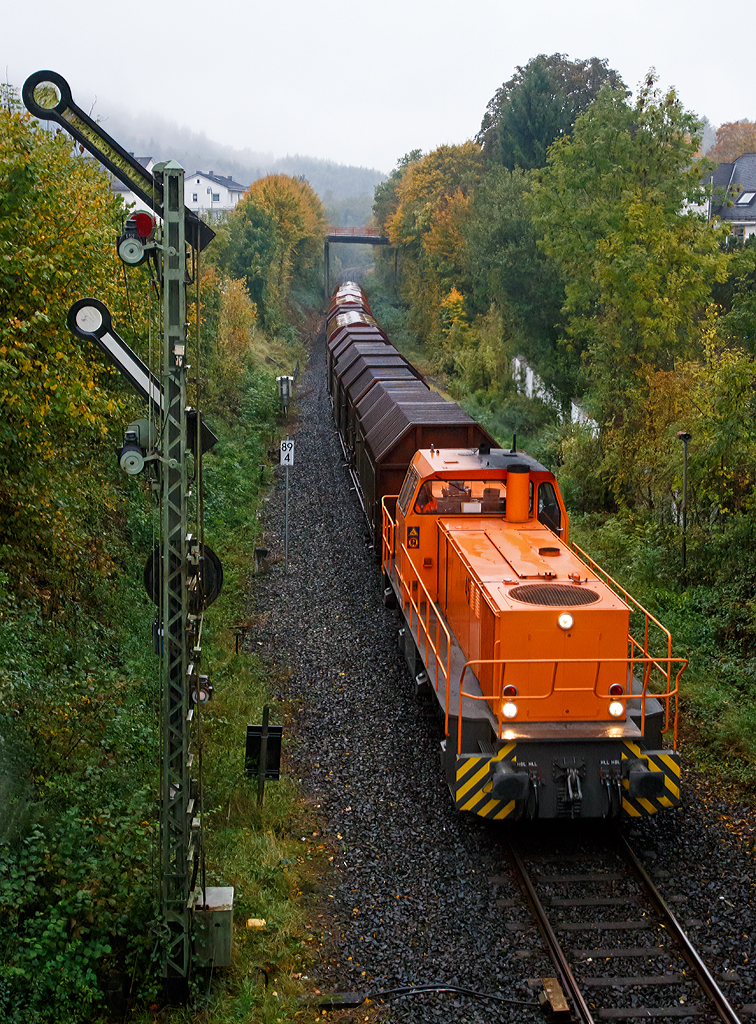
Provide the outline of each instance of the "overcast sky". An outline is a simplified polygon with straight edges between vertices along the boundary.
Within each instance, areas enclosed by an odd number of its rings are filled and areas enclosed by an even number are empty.
[[[18,87],[35,70],[52,69],[68,79],[75,103],[107,123],[108,114],[159,115],[225,144],[280,156],[297,153],[389,171],[403,154],[415,148],[427,151],[443,143],[459,143],[476,134],[487,104],[499,86],[534,55],[563,52],[571,59],[605,58],[633,90],[651,66],[657,68],[662,86],[675,85],[685,106],[714,123],[756,117],[755,78],[746,40],[752,39],[756,9],[747,4],[727,14],[707,0],[530,0],[353,0],[183,1],[172,8],[165,1],[148,5],[67,0],[13,0],[3,11],[0,58],[6,79]]]

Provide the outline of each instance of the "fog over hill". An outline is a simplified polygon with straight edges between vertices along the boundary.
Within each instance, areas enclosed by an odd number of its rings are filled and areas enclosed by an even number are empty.
[[[98,119],[104,129],[126,149],[138,156],[151,156],[157,161],[171,159],[178,161],[189,174],[199,170],[231,177],[246,186],[256,179],[269,173],[282,173],[304,177],[326,205],[369,195],[372,203],[373,190],[387,175],[375,169],[344,165],[321,159],[298,155],[276,156],[247,149],[238,149],[215,142],[206,135],[157,117],[134,118],[123,112],[113,112]]]

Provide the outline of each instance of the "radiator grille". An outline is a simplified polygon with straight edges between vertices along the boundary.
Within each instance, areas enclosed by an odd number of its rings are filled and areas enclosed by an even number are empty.
[[[599,601],[599,595],[591,590],[584,589],[577,585],[553,584],[526,584],[515,587],[508,592],[510,597],[518,601],[534,605],[549,606],[573,606],[586,605]]]

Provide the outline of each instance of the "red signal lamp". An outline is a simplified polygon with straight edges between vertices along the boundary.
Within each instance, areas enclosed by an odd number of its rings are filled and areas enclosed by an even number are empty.
[[[145,241],[149,240],[153,236],[156,225],[156,220],[151,214],[145,211],[138,211],[132,215],[127,223],[127,229],[131,228],[137,237]]]
[[[155,234],[156,226],[156,220],[153,215],[145,211],[137,211],[126,220],[123,234],[117,241],[117,247],[118,253],[123,262],[131,266],[137,266],[145,262],[154,246],[150,244]]]

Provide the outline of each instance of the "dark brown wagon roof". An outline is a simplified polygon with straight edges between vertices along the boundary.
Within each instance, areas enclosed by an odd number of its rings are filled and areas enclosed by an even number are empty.
[[[331,320],[328,327],[328,334],[330,335],[335,331],[346,326],[366,325],[377,326],[377,322],[373,316],[361,310],[355,309],[347,309],[339,312]]]
[[[488,435],[459,405],[441,400],[437,402],[429,401],[416,402],[405,404],[394,404],[393,408],[377,422],[366,435],[365,442],[376,464],[383,460],[390,451],[404,436],[408,431],[417,426],[470,427],[477,427],[483,437]],[[436,394],[429,391],[429,395]]]
[[[384,376],[363,396],[356,402],[356,411],[358,419],[364,422],[364,417],[366,417],[377,401],[387,394],[398,396],[422,394],[430,390],[425,382],[415,378],[395,379]]]
[[[328,363],[332,366],[352,344],[361,343],[370,343],[387,346],[391,344],[378,331],[366,330],[352,333],[348,330],[334,337],[328,347]]]
[[[448,405],[441,396],[428,390],[412,390],[408,389],[401,391],[386,390],[369,409],[359,408],[358,415],[363,436],[367,436],[381,420],[391,413],[393,409],[399,406],[410,405],[419,407],[442,406]]]
[[[348,394],[355,382],[367,368],[406,369],[414,376],[412,368],[401,354],[397,352],[386,352],[380,353],[360,354],[356,360],[340,375],[341,386]]]
[[[380,346],[373,342],[358,342],[346,348],[335,363],[332,371],[333,377],[346,387],[345,376],[351,367],[358,361],[362,359],[373,362],[377,365],[385,365],[385,360],[388,359],[396,361],[391,365],[408,365],[405,360],[392,345]]]
[[[394,353],[397,351],[393,346],[381,339],[369,338],[346,338],[332,350],[332,366],[337,369],[344,355],[358,345],[357,351],[361,353]]]
[[[380,365],[376,366],[371,363],[362,369],[361,373],[347,386],[345,377],[341,385],[346,387],[349,403],[356,407],[360,400],[380,382],[399,382],[418,381],[411,368],[407,366]]]

